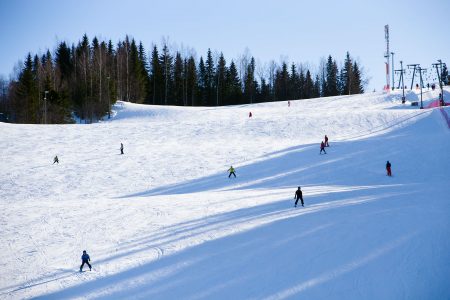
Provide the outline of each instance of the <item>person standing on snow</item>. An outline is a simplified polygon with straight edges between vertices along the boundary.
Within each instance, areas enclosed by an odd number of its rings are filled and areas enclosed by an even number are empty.
[[[57,163],[58,164],[59,164],[59,160],[57,156],[56,157],[55,155],[53,164]]]
[[[229,174],[228,178],[232,177],[230,176],[233,175],[234,175],[235,179],[236,177],[235,170],[231,165],[230,168],[228,170]]]
[[[252,116],[252,112],[249,112],[249,118],[253,117]]]
[[[296,199],[295,206],[293,207],[297,207],[298,200],[300,199],[301,200],[301,204],[303,208],[304,207],[304,203],[302,195],[302,192],[300,186],[299,186],[295,193],[294,199]]]
[[[325,140],[325,147],[329,147],[328,138],[326,134],[324,138]]]
[[[122,143],[121,144],[120,148],[121,154],[122,155],[125,153],[123,151],[124,147]]]
[[[82,257],[81,255],[82,263],[80,267],[80,272],[82,272],[83,267],[85,263],[89,266],[90,272],[92,268],[92,267],[89,262],[90,260],[90,258],[85,249],[83,252],[83,253]]]
[[[391,169],[391,164],[388,160],[386,164],[387,176],[392,176]]]
[[[322,154],[322,151],[326,154],[325,148],[325,144],[322,140],[320,147],[320,154]]]

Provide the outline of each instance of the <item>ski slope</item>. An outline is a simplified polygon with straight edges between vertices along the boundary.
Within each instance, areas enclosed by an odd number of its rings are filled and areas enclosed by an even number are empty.
[[[401,105],[401,91],[388,94],[378,93],[296,101],[259,104],[212,108],[192,108],[145,106],[121,102],[116,105],[111,120],[89,125],[21,125],[0,123],[1,164],[0,173],[0,268],[0,299],[407,299],[450,299],[450,185],[450,131],[438,108],[421,110],[409,104],[421,97],[415,92],[407,92],[407,104]],[[77,273],[83,249],[90,254],[94,271]],[[296,186],[302,187],[306,207],[293,207]],[[331,139],[326,155],[319,155],[319,144],[325,134]],[[436,99],[439,91],[425,91],[424,106]],[[386,177],[384,165],[388,159],[392,164],[393,177]],[[226,171],[232,164],[238,177],[229,179]],[[52,164],[54,155],[59,157],[60,165]],[[121,141],[126,155],[119,155]]]

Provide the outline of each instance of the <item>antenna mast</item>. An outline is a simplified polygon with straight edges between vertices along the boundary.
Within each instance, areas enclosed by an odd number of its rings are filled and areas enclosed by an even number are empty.
[[[386,48],[386,52],[384,57],[386,58],[386,83],[385,90],[390,90],[390,79],[389,70],[390,60],[389,41],[389,25],[385,25],[385,34]]]

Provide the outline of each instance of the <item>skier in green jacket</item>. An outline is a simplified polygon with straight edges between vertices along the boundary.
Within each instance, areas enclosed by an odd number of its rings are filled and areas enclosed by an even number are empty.
[[[235,179],[236,177],[235,170],[231,165],[230,168],[228,170],[229,174],[228,178],[232,177],[230,176],[233,175],[234,175]]]

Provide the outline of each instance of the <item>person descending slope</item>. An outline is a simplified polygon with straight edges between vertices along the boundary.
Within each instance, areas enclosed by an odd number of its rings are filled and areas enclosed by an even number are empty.
[[[386,166],[387,176],[392,176],[391,169],[391,163],[388,161],[387,160]]]
[[[83,252],[83,253],[82,257],[81,255],[82,263],[80,267],[80,272],[82,272],[83,267],[85,263],[89,266],[90,272],[92,269],[92,267],[89,262],[90,261],[90,257],[87,253],[85,249]]]
[[[122,142],[120,147],[121,155],[122,155],[125,153],[123,152],[124,148],[123,144]]]
[[[326,154],[325,148],[325,144],[322,140],[320,147],[320,154],[322,154],[322,151]]]
[[[55,155],[53,164],[57,163],[58,164],[59,164],[59,160],[57,156],[56,157]]]
[[[229,174],[228,178],[232,177],[230,176],[233,175],[234,175],[235,179],[236,177],[235,170],[231,165],[230,168],[228,170]]]
[[[326,134],[324,138],[325,142],[325,147],[329,147],[328,138]]]
[[[302,192],[300,186],[299,186],[295,193],[294,199],[296,199],[296,201],[294,207],[297,207],[298,200],[300,199],[301,200],[301,204],[303,208],[304,207],[304,203],[302,195]]]

